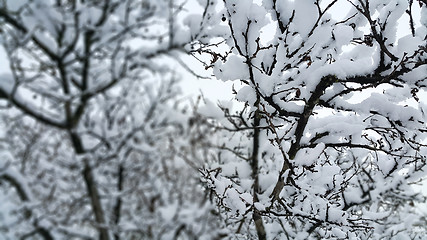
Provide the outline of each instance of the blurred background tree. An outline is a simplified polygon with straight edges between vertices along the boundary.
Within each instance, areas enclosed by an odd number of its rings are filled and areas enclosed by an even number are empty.
[[[205,33],[214,29],[210,11],[217,6],[211,1],[192,2],[190,8],[197,6],[202,12],[190,15],[185,1],[107,0],[103,1],[55,0],[10,1],[2,0],[0,4],[0,41],[7,56],[8,67],[0,76],[1,120],[0,200],[0,234],[3,239],[162,239],[212,239],[221,235],[217,219],[212,215],[214,208],[200,184],[198,169],[203,164],[202,145],[192,138],[202,136],[190,124],[193,109],[180,101],[180,74],[167,63],[190,51],[193,41],[204,41]]]

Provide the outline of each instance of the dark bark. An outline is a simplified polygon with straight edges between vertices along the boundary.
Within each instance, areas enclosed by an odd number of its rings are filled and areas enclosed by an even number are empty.
[[[117,198],[116,204],[114,207],[114,221],[115,225],[118,225],[120,221],[120,215],[122,203],[121,197],[119,195]],[[121,165],[119,165],[118,173],[117,188],[118,192],[121,192],[123,188],[124,174],[124,167]],[[119,240],[120,238],[119,234],[116,233],[114,236],[115,240]]]
[[[253,146],[252,153],[251,161],[252,175],[252,179],[254,180],[253,193],[253,202],[255,203],[259,201],[258,197],[259,187],[259,180],[258,176],[259,168],[258,170],[259,162],[259,140],[260,130],[259,126],[260,126],[261,115],[259,110],[259,106],[260,98],[258,94],[256,104],[257,109],[254,114]],[[266,240],[266,233],[261,214],[254,206],[253,218],[255,225],[258,237],[258,239],[262,240]]]
[[[99,240],[109,240],[109,236],[108,231],[105,225],[104,211],[103,211],[99,194],[93,175],[91,166],[89,164],[87,159],[86,158],[84,163],[85,165],[83,170],[82,173],[88,192],[88,194],[90,198],[93,211],[95,218],[96,221],[99,226],[97,226],[99,230]]]
[[[313,109],[318,105],[320,98],[323,94],[326,88],[330,86],[337,80],[335,76],[328,75],[328,76],[323,77],[317,85],[314,91],[305,105],[304,110],[302,116],[298,119],[297,124],[294,135],[295,135],[295,140],[292,144],[289,150],[288,154],[290,159],[294,159],[294,158],[300,147],[300,142],[309,119],[313,112]]]

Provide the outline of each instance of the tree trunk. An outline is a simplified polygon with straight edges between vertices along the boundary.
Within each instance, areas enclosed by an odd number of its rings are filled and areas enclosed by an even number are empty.
[[[105,220],[104,213],[95,180],[93,176],[92,169],[87,158],[83,158],[84,168],[82,172],[83,178],[85,182],[88,194],[88,196],[91,200],[92,210],[95,216],[95,219],[98,226],[97,226],[99,233],[99,240],[109,240],[109,236]],[[84,154],[84,149],[80,137],[76,134],[70,131],[70,135],[73,146],[77,154]]]
[[[99,230],[99,240],[109,240],[109,236],[107,228],[106,229],[104,214],[101,203],[98,190],[95,181],[93,177],[92,169],[89,164],[87,159],[84,159],[84,162],[85,166],[82,172],[86,185],[91,202],[92,207],[95,217],[96,221],[99,226],[97,226]]]
[[[252,172],[252,178],[254,179],[254,183],[253,202],[255,203],[259,201],[258,196],[259,189],[258,166],[259,146],[259,142],[260,128],[259,130],[261,116],[260,115],[259,106],[260,98],[258,94],[256,104],[257,110],[255,111],[254,118],[254,122],[253,126],[254,128],[253,143],[252,160],[251,164]],[[254,207],[253,218],[255,225],[258,237],[259,240],[266,240],[266,235],[265,228],[263,222],[262,217],[259,211]]]
[[[114,207],[114,222],[116,226],[118,225],[120,221],[120,217],[121,207],[122,203],[121,196],[118,196],[117,199],[116,204]],[[119,166],[118,173],[118,177],[117,188],[118,192],[121,192],[123,188],[124,174],[124,169],[123,165],[120,164]],[[119,240],[120,238],[119,234],[115,232],[114,236],[115,240]]]

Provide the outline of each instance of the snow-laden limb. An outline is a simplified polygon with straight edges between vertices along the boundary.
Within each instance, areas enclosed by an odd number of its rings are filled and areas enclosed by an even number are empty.
[[[14,234],[8,231],[9,228],[13,228],[22,220],[32,223],[32,232],[27,233],[26,236],[30,237],[37,234],[41,236],[45,239],[53,239],[51,232],[44,222],[39,222],[39,213],[33,210],[33,205],[35,205],[35,199],[30,188],[30,184],[27,182],[27,178],[20,173],[10,165],[13,161],[13,156],[2,147],[1,145],[0,152],[1,161],[0,159],[0,184],[6,185],[6,187],[2,187],[5,191],[0,194],[0,198],[3,204],[0,208],[0,229],[6,230],[2,237],[9,238],[13,238]],[[13,199],[16,201],[9,201]],[[6,188],[10,187],[10,189]]]
[[[231,229],[242,235],[255,234],[260,239],[383,239],[420,238],[426,234],[425,217],[414,207],[414,203],[426,199],[422,195],[413,191],[411,186],[426,177],[427,136],[425,103],[427,55],[425,15],[418,23],[412,14],[415,9],[425,13],[427,7],[424,1],[341,0],[321,1],[241,1],[237,2],[224,0],[224,22],[228,25],[230,36],[224,40],[230,48],[226,53],[204,51],[215,59],[210,64],[218,78],[225,81],[239,79],[244,86],[237,92],[236,99],[246,104],[245,109],[236,113],[224,108],[224,117],[215,119],[215,128],[229,138],[218,146],[220,153],[203,173],[206,182],[215,194]],[[338,19],[332,10],[340,3],[348,3],[347,16]],[[407,36],[397,36],[396,26],[409,15]],[[267,28],[275,31],[273,37],[266,39]],[[247,201],[249,193],[253,201]]]
[[[32,195],[25,178],[18,172],[7,166],[10,162],[6,162],[2,168],[0,174],[0,178],[4,180],[9,182],[15,189],[21,200],[22,201],[29,201],[32,199]]]

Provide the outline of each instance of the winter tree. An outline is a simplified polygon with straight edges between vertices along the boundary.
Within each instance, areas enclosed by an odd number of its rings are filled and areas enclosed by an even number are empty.
[[[221,13],[222,26],[228,27],[229,37],[224,39],[229,48],[205,48],[201,50],[213,58],[205,64],[206,69],[212,68],[216,77],[224,81],[237,80],[243,85],[236,93],[236,99],[246,104],[243,110],[236,111],[223,105],[224,114],[211,114],[211,123],[219,136],[217,147],[218,151],[202,174],[215,195],[217,203],[233,237],[267,239],[419,239],[426,236],[426,216],[414,206],[426,199],[411,187],[426,177],[427,137],[426,117],[427,61],[427,3],[423,0],[294,0],[237,1],[224,0],[224,9]],[[406,34],[397,33],[397,26],[406,28]],[[346,10],[347,14],[343,17],[336,13]]]
[[[65,0],[32,0],[26,1],[0,0],[0,41],[10,66],[2,66],[4,72],[0,76],[1,129],[0,144],[0,238],[7,239],[213,239],[222,235],[213,214],[213,207],[200,185],[198,169],[204,160],[201,139],[205,136],[190,124],[195,121],[191,115],[192,109],[184,107],[179,100],[178,74],[164,62],[179,59],[179,55],[190,52],[194,41],[206,43],[207,31],[215,31],[217,18],[212,17],[216,4],[209,0],[191,4],[200,8],[199,13],[190,15],[185,1],[107,0],[103,1]]]

